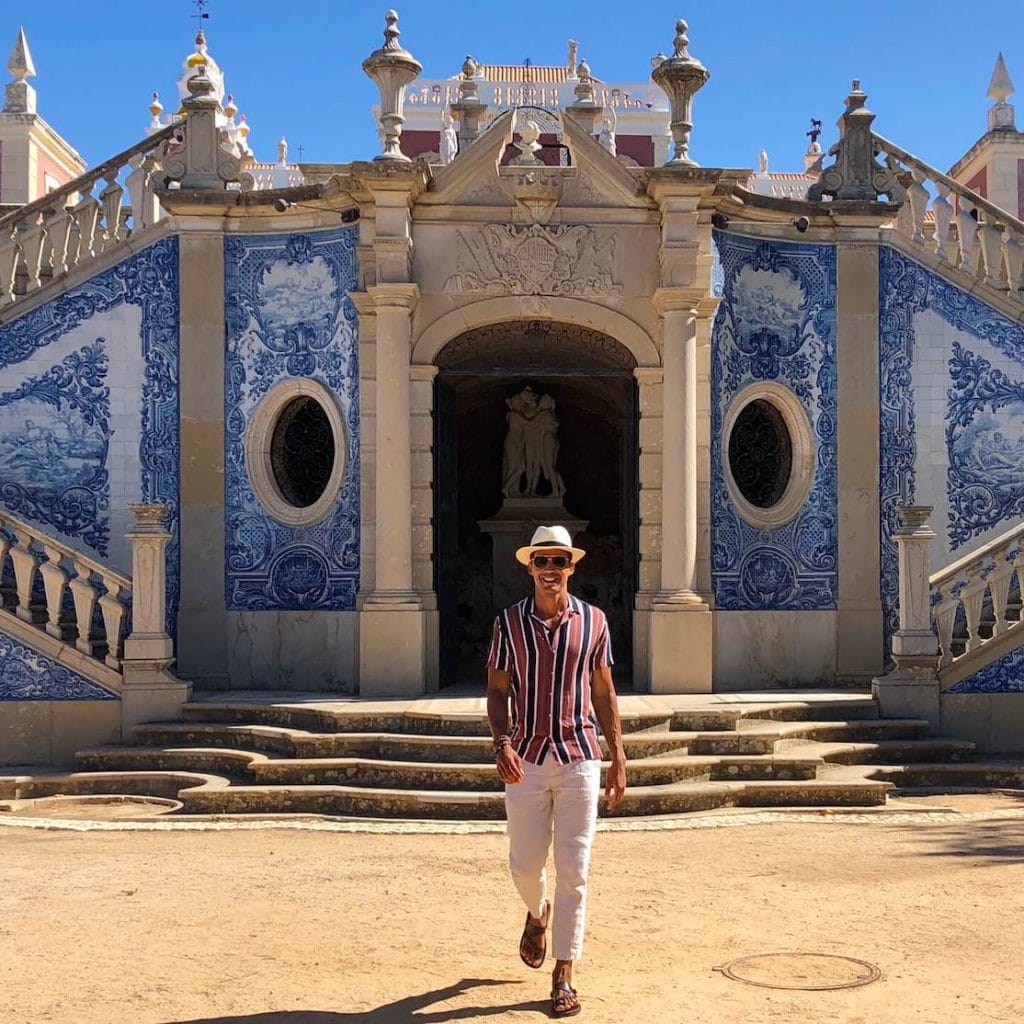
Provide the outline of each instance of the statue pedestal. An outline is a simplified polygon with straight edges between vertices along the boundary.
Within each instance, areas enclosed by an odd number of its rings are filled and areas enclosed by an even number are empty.
[[[518,548],[529,544],[533,533],[539,525],[563,525],[573,537],[588,527],[588,521],[574,518],[565,509],[560,497],[526,497],[522,498],[506,498],[500,511],[490,518],[478,521],[480,531],[492,537],[493,577],[492,597],[495,612],[520,600],[532,591],[525,567],[516,561],[515,553]]]

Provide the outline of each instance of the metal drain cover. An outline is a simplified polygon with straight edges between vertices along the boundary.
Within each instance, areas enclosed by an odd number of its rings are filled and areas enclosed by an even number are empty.
[[[878,967],[863,960],[829,954],[797,952],[764,954],[741,957],[723,966],[714,968],[730,979],[757,986],[780,989],[817,991],[858,987],[872,983],[882,977]]]

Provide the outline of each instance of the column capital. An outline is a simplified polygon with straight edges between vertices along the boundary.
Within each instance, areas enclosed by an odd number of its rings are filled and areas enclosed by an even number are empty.
[[[698,289],[674,287],[657,287],[652,296],[652,301],[659,315],[663,316],[669,312],[681,311],[696,317],[701,302],[708,294],[702,289]]]
[[[420,289],[417,283],[395,283],[382,283],[369,286],[366,291],[373,301],[376,310],[388,308],[403,308],[412,311],[418,303],[420,296]]]
[[[416,381],[425,381],[432,382],[437,376],[439,369],[436,365],[431,364],[427,365],[410,365],[410,379]]]
[[[634,377],[640,386],[662,384],[664,377],[664,371],[662,367],[638,367],[633,370]]]

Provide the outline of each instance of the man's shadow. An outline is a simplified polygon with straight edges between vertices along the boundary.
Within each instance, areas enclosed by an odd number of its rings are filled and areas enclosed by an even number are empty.
[[[436,1003],[450,999],[472,989],[485,986],[518,985],[523,982],[491,979],[464,979],[446,987],[407,997],[367,1010],[348,1012],[317,1010],[274,1011],[240,1015],[220,1016],[174,1021],[167,1024],[443,1024],[454,1021],[482,1019],[517,1010],[526,1011],[533,1010],[547,1015],[550,1004],[546,999],[504,1004],[490,1007],[472,1006],[458,1009],[421,1012]]]

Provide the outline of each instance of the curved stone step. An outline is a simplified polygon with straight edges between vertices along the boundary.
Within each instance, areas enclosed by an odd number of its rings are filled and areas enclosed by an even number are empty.
[[[898,764],[918,762],[958,762],[970,757],[975,752],[975,744],[967,741],[937,737],[921,739],[897,739],[852,743],[824,743],[814,752],[825,762],[843,764]]]
[[[338,708],[314,703],[258,703],[253,701],[201,700],[183,704],[182,717],[187,722],[212,722],[277,726],[319,733],[381,733],[417,735],[490,737],[486,713],[413,707],[400,710],[360,709],[357,703]],[[670,729],[673,716],[669,710],[638,709],[619,711],[624,734]]]
[[[76,760],[83,769],[95,771],[188,771],[252,779],[251,765],[269,760],[267,754],[246,750],[211,747],[185,747],[105,746],[76,752]]]
[[[137,743],[154,746],[223,747],[252,750],[291,757],[366,757],[391,761],[426,762],[456,761],[493,763],[494,757],[490,737],[462,736],[439,736],[403,733],[314,733],[287,727],[209,722],[195,723],[148,723],[135,727],[134,738]],[[640,731],[624,735],[623,742],[628,758],[635,759],[685,753],[692,734],[676,732],[655,732]]]
[[[128,795],[161,797],[167,799],[179,799],[179,794],[196,789],[218,790],[228,787],[230,780],[213,774],[182,771],[111,771],[107,772],[87,772],[51,773],[9,783],[0,777],[0,797],[11,799],[30,799],[61,795]]]
[[[890,782],[900,791],[912,795],[914,790],[920,788],[939,792],[950,789],[970,789],[981,790],[1004,789],[1024,789],[1024,764],[994,761],[911,763],[905,764],[872,766],[867,770],[871,778]]]

